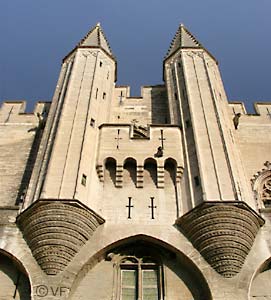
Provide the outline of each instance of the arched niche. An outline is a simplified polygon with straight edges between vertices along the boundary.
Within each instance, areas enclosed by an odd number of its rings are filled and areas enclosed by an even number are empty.
[[[136,186],[136,171],[137,165],[136,160],[130,157],[125,159],[123,167],[123,184],[124,186],[131,185]]]
[[[106,158],[104,163],[105,167],[105,170],[104,181],[106,185],[115,185],[116,183],[116,160],[114,158],[110,157]]]
[[[117,300],[138,299],[139,293],[141,297],[146,290],[150,300],[164,300],[168,299],[173,300],[211,300],[212,298],[208,285],[202,274],[194,263],[184,255],[171,246],[165,243],[144,235],[140,235],[119,241],[103,249],[93,257],[90,260],[80,271],[71,289],[70,300],[80,299],[85,300],[108,299]],[[130,297],[124,297],[123,292],[125,289]],[[85,290],[88,290],[87,296]]]
[[[0,251],[0,299],[6,299],[27,300],[31,299],[30,283],[27,275],[25,270],[20,262],[16,260],[13,256],[4,251]]]
[[[149,185],[157,185],[157,163],[155,159],[151,158],[147,158],[144,162],[144,186]]]
[[[270,286],[271,278],[271,258],[270,258],[264,262],[260,267],[255,274],[250,287],[250,300],[255,300],[270,299],[271,297],[271,284]]]
[[[172,158],[167,158],[164,163],[165,177],[165,187],[175,185],[176,180],[177,164],[176,160]]]

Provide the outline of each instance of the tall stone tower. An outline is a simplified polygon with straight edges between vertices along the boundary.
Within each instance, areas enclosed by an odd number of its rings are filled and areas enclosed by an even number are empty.
[[[261,102],[255,104],[256,115],[247,114],[243,102],[228,102],[224,89],[216,59],[183,25],[179,27],[163,63],[165,84],[141,87],[141,97],[131,97],[129,86],[116,86],[116,61],[101,26],[97,24],[64,59],[52,103],[38,103],[33,114],[24,114],[24,102],[5,101],[0,112],[0,169],[2,180],[0,198],[1,231],[0,278],[2,284],[0,299],[141,300],[200,300],[261,299],[271,297],[271,290],[269,286],[271,245],[269,239],[271,191],[270,124],[271,103]]]

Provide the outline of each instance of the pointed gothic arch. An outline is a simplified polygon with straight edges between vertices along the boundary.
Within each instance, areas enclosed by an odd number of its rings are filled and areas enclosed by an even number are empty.
[[[112,293],[111,298],[115,300],[122,300],[127,299],[121,297],[122,282],[121,271],[130,269],[135,271],[130,273],[130,280],[139,280],[134,286],[142,296],[143,290],[139,291],[139,285],[143,283],[142,279],[137,279],[145,275],[139,273],[145,266],[139,267],[139,263],[146,262],[146,268],[154,270],[148,274],[152,278],[152,282],[149,287],[158,291],[153,297],[148,299],[162,300],[166,299],[177,300],[185,293],[189,295],[191,299],[198,300],[212,300],[210,289],[204,276],[195,263],[188,257],[171,245],[163,241],[150,236],[140,234],[119,240],[105,247],[93,256],[89,258],[89,261],[82,267],[71,288],[70,300],[78,299],[85,291],[85,287],[99,285],[99,296],[96,289],[88,294],[90,300],[99,298],[108,297],[108,293]],[[174,284],[174,290],[170,287]],[[157,289],[155,282],[158,282]],[[135,298],[126,298],[130,300]],[[133,287],[132,283],[129,288]]]
[[[26,271],[22,264],[13,256],[6,251],[0,250],[0,285],[1,283],[0,292],[0,299],[8,299],[27,300],[31,300],[31,293],[30,282]]]
[[[254,275],[250,284],[249,293],[249,300],[256,300],[267,299],[271,297],[271,288],[270,284],[271,276],[271,256],[270,258],[264,261],[259,267],[256,271]]]

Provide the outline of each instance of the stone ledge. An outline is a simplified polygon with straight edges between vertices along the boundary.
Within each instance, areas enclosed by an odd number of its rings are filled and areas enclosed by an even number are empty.
[[[0,208],[0,227],[5,226],[15,225],[16,218],[18,214],[19,208],[19,206],[3,206],[1,207]]]
[[[220,274],[229,278],[234,276],[239,273],[246,258],[253,244],[255,238],[260,227],[264,225],[264,220],[244,202],[230,201],[226,202],[218,201],[213,202],[209,201],[201,204],[192,210],[176,220],[176,224],[181,231],[185,234],[195,247],[212,267]]]

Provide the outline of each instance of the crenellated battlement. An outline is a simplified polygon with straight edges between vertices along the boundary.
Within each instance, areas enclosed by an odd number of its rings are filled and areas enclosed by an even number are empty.
[[[267,117],[271,118],[271,102],[255,102],[254,105],[254,113],[248,113],[245,106],[244,102],[240,101],[231,101],[233,102],[229,102],[230,113],[233,115],[238,114],[236,113],[241,113],[241,115],[254,116]]]
[[[5,123],[3,124],[10,123],[15,123],[24,124],[22,123],[31,124],[38,124],[39,121],[38,114],[42,115],[46,114],[47,116],[50,108],[51,102],[47,102],[41,101],[36,102],[33,112],[29,113],[26,113],[26,101],[24,100],[14,101],[10,100],[12,101],[5,101],[3,102],[1,107],[0,108],[0,123]]]
[[[114,92],[112,104],[112,111],[111,122],[116,123],[129,123],[134,122],[142,124],[166,124],[168,119],[167,94],[165,85],[156,85],[152,86],[141,86],[141,95],[137,97],[133,96],[130,96],[130,86],[119,86],[115,87]]]
[[[156,84],[158,85],[145,85],[141,86],[141,89],[140,96],[131,96],[130,92],[131,90],[130,86],[126,85],[119,85],[115,86],[115,92],[119,95],[121,94],[123,98],[138,99],[143,99],[146,92],[147,94],[151,88],[151,90],[154,90],[165,89],[165,85],[161,84]]]

